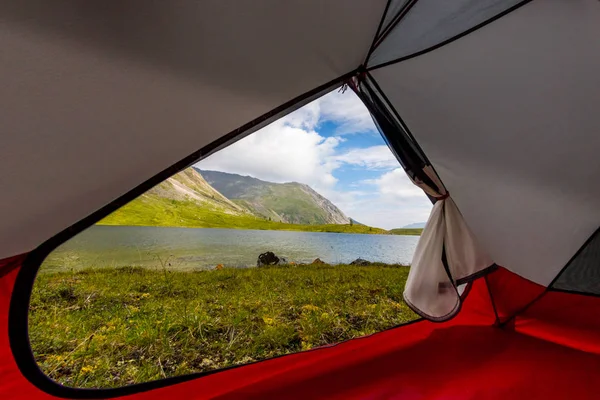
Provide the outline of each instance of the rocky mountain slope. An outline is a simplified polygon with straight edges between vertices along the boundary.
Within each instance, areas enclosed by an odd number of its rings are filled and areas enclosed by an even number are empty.
[[[343,212],[327,199],[307,185],[295,182],[285,183],[274,183],[260,180],[252,177],[213,171],[198,170],[210,185],[219,192],[243,208],[249,210],[254,214],[278,222],[298,224],[349,224],[350,220]]]
[[[194,168],[189,168],[169,178],[146,193],[144,196],[156,196],[165,199],[184,201],[191,201],[204,208],[210,210],[222,212],[226,214],[238,215],[251,213],[249,210],[233,202],[213,188]]]

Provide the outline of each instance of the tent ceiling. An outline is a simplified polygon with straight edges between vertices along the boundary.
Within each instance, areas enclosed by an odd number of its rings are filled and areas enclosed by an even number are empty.
[[[373,71],[373,75],[399,112],[433,164],[470,226],[496,262],[533,281],[547,285],[600,224],[600,185],[600,123],[597,107],[600,102],[600,23],[600,6],[595,0],[568,1],[548,0],[528,4],[469,35],[424,55]]]
[[[523,2],[522,0],[419,0],[410,2],[392,2],[390,9],[391,13],[398,14],[396,10],[401,8],[398,3],[405,3],[406,9],[405,14],[370,56],[368,66],[376,66],[400,58],[409,56],[437,45],[470,29]],[[389,11],[385,16],[389,16]]]
[[[205,1],[147,2],[130,0],[117,2],[39,1],[0,3],[0,45],[2,49],[0,100],[2,123],[0,167],[0,221],[0,258],[30,250],[48,238],[98,209],[162,170],[231,131],[302,94],[355,69],[364,59],[385,8],[385,0],[370,1],[268,0],[241,2]]]

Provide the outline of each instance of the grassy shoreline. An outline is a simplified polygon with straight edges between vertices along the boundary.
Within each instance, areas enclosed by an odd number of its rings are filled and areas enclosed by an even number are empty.
[[[380,228],[373,228],[366,226],[355,225],[339,224],[313,225],[304,225],[269,222],[274,225],[264,226],[261,224],[255,227],[225,226],[192,226],[160,225],[138,224],[124,224],[101,221],[95,225],[102,226],[128,226],[180,228],[199,229],[228,229],[251,230],[299,231],[308,232],[338,233],[359,234],[393,235],[408,236],[421,236],[423,228],[404,228],[387,231]]]
[[[417,318],[401,299],[408,272],[407,266],[376,264],[368,266],[332,265],[324,264],[239,269],[231,268],[201,272],[161,271],[137,267],[109,268],[39,274],[32,295],[30,318],[30,342],[40,368],[53,379],[62,384],[79,387],[114,387],[195,372],[207,371],[309,349],[381,331]]]
[[[194,202],[161,199],[150,195],[144,195],[139,198],[123,206],[99,222],[97,225],[129,226],[183,227],[192,228],[217,228],[240,229],[273,230],[342,233],[420,235],[423,229],[402,229],[389,231],[384,229],[357,224],[334,224],[314,225],[292,224],[271,221],[251,215],[233,215],[206,208],[200,208]]]

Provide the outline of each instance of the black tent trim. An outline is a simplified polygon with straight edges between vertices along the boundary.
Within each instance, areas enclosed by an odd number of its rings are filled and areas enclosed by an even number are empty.
[[[388,108],[389,108],[405,133],[410,139],[412,143],[417,149],[428,165],[432,167],[437,175],[437,172],[427,157],[424,151],[415,138],[405,122],[380,86],[376,79],[367,70],[366,75],[371,83],[383,100]],[[435,199],[430,198],[434,202],[435,204]]]
[[[372,42],[365,58],[365,63],[366,63],[375,47],[375,45],[378,39],[381,30],[383,26],[383,24],[391,3],[394,0],[387,0],[385,8],[372,41]]]
[[[459,285],[467,283],[485,276],[499,268],[499,266],[495,263],[493,263],[493,264],[486,268],[482,270],[476,272],[463,278],[457,279],[455,283],[457,285]]]
[[[46,241],[27,255],[17,276],[11,299],[9,313],[9,338],[10,346],[20,371],[29,381],[44,392],[59,397],[77,399],[97,399],[124,396],[164,387],[196,379],[226,370],[243,366],[234,366],[212,371],[184,375],[117,388],[93,389],[74,388],[62,386],[48,377],[39,369],[29,343],[28,324],[29,303],[36,275],[44,259],[56,248],[82,231],[166,179],[187,167],[297,109],[358,76],[366,76],[364,68],[359,68],[322,85],[278,107],[235,130],[188,156],[157,174],[125,194]],[[412,149],[413,155],[423,165],[430,163],[406,127],[402,126],[401,130],[408,149]],[[461,298],[465,299],[471,287],[469,283]],[[397,115],[396,111],[386,99],[391,110]],[[380,111],[385,110],[386,106],[379,104]],[[389,119],[389,114],[386,121],[393,124],[393,118]],[[418,319],[408,324],[424,321],[424,319]],[[393,329],[407,324],[402,324],[388,329]],[[318,351],[324,348],[317,348],[309,351]],[[458,314],[454,312],[449,319]],[[373,92],[379,102],[379,96]],[[463,302],[459,302],[458,311]],[[283,355],[274,358],[289,356]],[[381,89],[376,90],[382,94]],[[262,360],[255,363],[267,361]]]
[[[407,133],[408,129],[398,116],[398,114],[389,103],[384,105],[384,101],[380,96],[381,90],[374,90],[371,82],[372,78],[361,72],[357,76],[355,84],[351,85],[356,94],[363,102],[371,114],[375,123],[383,138],[406,172],[413,178],[417,178],[432,187],[437,188],[435,184],[423,171],[424,166],[431,165],[422,150],[416,143],[411,135]],[[391,115],[390,110],[394,110],[391,112],[395,115]]]
[[[439,177],[439,175],[432,164],[429,160],[424,151],[418,142],[415,138],[405,122],[391,102],[383,90],[382,90],[377,81],[370,73],[369,71],[366,71],[365,74],[368,79],[370,84],[374,87],[378,95],[382,98],[385,103],[386,107],[390,110],[397,121],[399,123],[402,130],[410,140],[419,153],[421,157],[425,160],[427,166],[430,166],[433,170]],[[435,204],[436,199],[426,194],[430,201]],[[388,141],[387,140],[384,136],[384,140]]]
[[[205,372],[200,372],[183,375],[164,378],[157,380],[115,388],[100,388],[96,389],[78,388],[74,388],[61,385],[46,376],[39,368],[33,359],[27,367],[32,373],[34,368],[38,375],[32,380],[30,376],[24,373],[20,366],[19,367],[24,376],[35,386],[46,393],[56,397],[72,399],[105,399],[136,394],[185,382],[202,378],[207,376],[226,371],[264,362],[271,360],[295,355],[296,354],[321,351],[351,341],[356,341],[370,337],[388,331],[402,327],[426,321],[423,317],[391,327],[375,333],[347,340],[333,344],[319,347],[294,353],[280,355],[244,364],[235,365]],[[470,283],[462,294],[462,299],[465,299],[470,291]],[[21,356],[21,353],[13,351],[14,356]]]
[[[368,59],[367,62],[367,70],[371,71],[401,62],[413,58],[423,55],[437,49],[461,38],[485,26],[510,13],[531,2],[533,0],[523,0],[523,1],[511,7],[483,22],[463,32],[437,44],[412,54],[395,59],[379,64],[372,66],[368,66]]]
[[[393,18],[387,26],[383,30],[379,36],[379,29],[377,35],[368,54],[367,59],[367,63],[372,53],[385,39],[394,29],[397,25],[406,15],[410,10],[419,0],[408,0]],[[386,13],[384,13],[382,17],[381,23],[382,25],[387,15],[387,6],[386,9]],[[388,1],[388,7],[391,1],[392,0]]]
[[[222,371],[223,369],[174,377],[112,389],[86,389],[65,387],[48,378],[38,367],[29,343],[28,316],[31,293],[37,273],[43,261],[56,248],[95,223],[163,181],[198,161],[230,145],[248,135],[318,98],[346,82],[357,73],[356,69],[303,94],[289,101],[214,141],[160,172],[123,195],[47,240],[27,255],[17,275],[10,302],[8,323],[9,343],[18,367],[24,377],[37,387],[47,393],[59,397],[78,399],[98,399],[130,395],[183,382]]]

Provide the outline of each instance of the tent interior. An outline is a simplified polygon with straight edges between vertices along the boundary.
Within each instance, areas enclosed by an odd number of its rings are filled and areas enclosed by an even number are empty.
[[[596,109],[600,101],[600,3],[594,0],[517,1],[363,0],[222,2],[214,0],[147,3],[131,0],[116,3],[35,0],[0,4],[2,130],[0,134],[0,314],[0,397],[7,399],[58,398],[256,398],[465,399],[598,398],[600,365],[600,185],[600,120]],[[111,389],[66,388],[46,377],[34,362],[27,331],[29,299],[37,271],[45,257],[57,246],[170,176],[341,85],[347,85],[365,103],[384,138],[411,180],[434,201],[434,209],[416,249],[404,299],[424,318],[393,329],[341,343],[203,375],[188,375]]]

